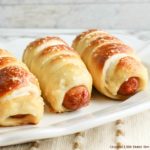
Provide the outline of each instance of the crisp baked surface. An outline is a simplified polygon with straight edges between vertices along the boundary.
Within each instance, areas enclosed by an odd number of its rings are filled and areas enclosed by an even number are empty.
[[[114,99],[124,99],[130,96],[129,93],[133,94],[139,91],[144,89],[146,87],[148,80],[148,75],[147,70],[137,57],[134,52],[134,50],[119,39],[116,37],[104,31],[100,30],[93,29],[82,33],[75,38],[72,45],[74,49],[78,52],[86,65],[91,74],[93,78],[94,85],[98,91],[107,96]],[[135,88],[133,87],[136,86],[137,88],[136,90],[131,87]],[[128,94],[125,93],[128,92]],[[135,80],[137,79],[138,81]],[[137,85],[134,84],[139,84]],[[121,90],[119,89],[122,88]]]
[[[57,37],[46,37],[44,38],[38,39],[29,44],[25,50],[23,57],[23,60],[27,65],[33,74],[35,74],[39,81],[42,92],[45,99],[47,103],[51,105],[51,106],[55,112],[59,112],[70,111],[68,108],[69,105],[73,105],[71,109],[76,109],[82,105],[78,104],[78,107],[74,107],[77,102],[77,97],[82,100],[82,98],[90,98],[92,86],[92,78],[85,65],[80,58],[80,56],[70,47],[61,39]],[[64,101],[65,97],[67,99],[71,99],[70,102]],[[76,91],[72,89],[76,87]],[[84,100],[83,104],[83,106],[85,102]],[[85,88],[81,88],[81,86],[83,87]],[[87,92],[84,91],[86,90]]]
[[[16,60],[12,55],[5,50],[1,49],[0,50],[0,126],[12,126],[26,124],[35,124],[39,122],[43,114],[44,108],[43,104],[43,100],[40,95],[41,95],[41,93],[37,79],[31,74],[25,64]]]

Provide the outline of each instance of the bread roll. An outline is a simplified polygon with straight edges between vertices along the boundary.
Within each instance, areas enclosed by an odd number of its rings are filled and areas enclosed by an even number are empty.
[[[43,100],[41,96],[41,93],[37,79],[30,73],[25,64],[16,60],[12,55],[5,50],[0,49],[0,126],[13,126],[27,124],[37,124],[40,120],[43,114],[44,109],[44,105]]]
[[[61,39],[57,37],[46,37],[44,38],[38,39],[29,44],[26,49],[24,53],[23,60],[27,65],[33,74],[35,74],[39,81],[42,90],[43,96],[48,104],[52,107],[55,112],[73,111],[88,105],[90,101],[91,92],[92,84],[92,78],[88,71],[86,67],[80,58],[80,56]]]
[[[100,30],[93,29],[82,33],[76,37],[74,41],[73,42],[73,48],[78,52],[85,63],[93,78],[94,85],[98,91],[107,96],[114,99],[125,99],[139,91],[144,90],[147,84],[148,80],[148,75],[147,70],[136,55],[135,54],[133,50],[133,49],[117,38],[104,31]]]

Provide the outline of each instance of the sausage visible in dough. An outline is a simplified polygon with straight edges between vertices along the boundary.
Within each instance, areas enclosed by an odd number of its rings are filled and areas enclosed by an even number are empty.
[[[131,95],[136,93],[139,86],[139,79],[136,77],[132,77],[127,80],[129,81],[125,81],[121,86],[118,92],[118,94],[126,96]]]
[[[85,86],[78,86],[71,88],[65,95],[63,103],[63,106],[67,108],[68,109],[72,110],[76,110],[84,106],[88,105],[90,97],[87,89]]]

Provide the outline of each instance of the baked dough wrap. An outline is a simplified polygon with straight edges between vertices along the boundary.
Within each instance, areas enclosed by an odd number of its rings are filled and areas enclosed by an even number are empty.
[[[79,55],[71,48],[61,39],[57,37],[45,37],[36,40],[29,44],[25,50],[23,57],[23,60],[27,65],[33,74],[35,74],[39,81],[41,89],[42,89],[43,96],[48,104],[50,104],[54,111],[57,112],[62,112],[75,110],[80,108],[89,104],[91,94],[92,84],[92,78],[87,69],[85,65],[82,61]]]
[[[74,41],[73,42],[72,46],[80,55],[87,67],[93,78],[94,85],[98,91],[107,96],[114,99],[125,99],[139,91],[143,90],[146,86],[148,81],[148,75],[147,70],[141,62],[139,58],[134,53],[133,49],[117,38],[104,31],[100,30],[93,29],[82,33],[76,37]]]
[[[0,49],[0,126],[13,126],[27,124],[37,124],[40,120],[43,114],[44,109],[44,105],[43,100],[41,96],[41,92],[39,88],[39,85],[37,80],[33,74],[31,74],[26,66],[26,65],[19,61],[14,57],[7,51],[6,50]]]

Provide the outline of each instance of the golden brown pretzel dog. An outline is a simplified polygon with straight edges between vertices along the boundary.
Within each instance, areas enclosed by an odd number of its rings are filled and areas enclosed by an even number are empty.
[[[117,38],[111,35],[104,31],[100,30],[92,29],[94,30],[89,30],[80,34],[81,35],[77,36],[73,42],[73,48],[78,51],[90,72],[93,78],[94,84],[98,91],[109,97],[116,99],[123,99],[128,97],[134,94],[139,91],[143,90],[146,86],[148,81],[148,74],[146,69],[134,53],[132,48],[127,45]]]
[[[37,80],[33,74],[31,74],[25,64],[16,60],[12,55],[5,50],[0,49],[0,126],[11,126],[27,124],[37,124],[40,120],[43,114],[44,109],[44,105],[43,100],[41,96],[41,92],[39,88],[39,85]]]
[[[91,92],[92,84],[92,78],[81,59],[79,55],[61,39],[57,37],[47,37],[36,40],[29,44],[24,53],[23,60],[27,65],[30,69],[32,73],[34,73],[39,80],[42,91],[44,97],[50,105],[51,105],[55,112],[59,112],[70,111],[76,110],[89,104]]]

